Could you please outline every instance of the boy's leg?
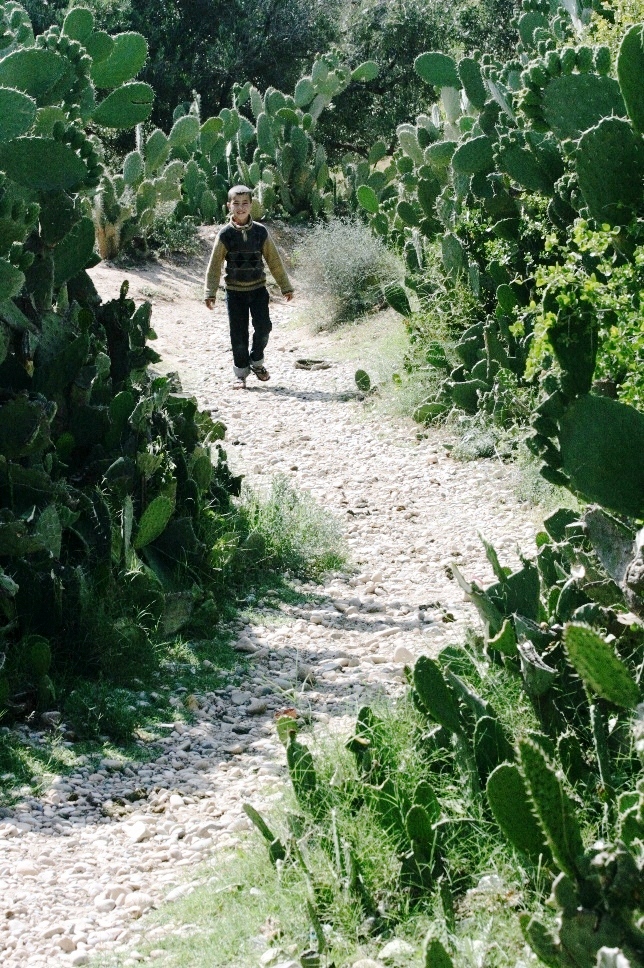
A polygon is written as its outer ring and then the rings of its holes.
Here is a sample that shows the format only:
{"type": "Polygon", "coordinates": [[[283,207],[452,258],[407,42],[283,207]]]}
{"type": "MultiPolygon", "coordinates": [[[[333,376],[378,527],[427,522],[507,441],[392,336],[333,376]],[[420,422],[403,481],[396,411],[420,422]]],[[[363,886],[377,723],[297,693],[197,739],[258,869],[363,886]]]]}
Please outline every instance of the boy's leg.
{"type": "Polygon", "coordinates": [[[248,294],[228,290],[226,297],[230,331],[230,337],[234,363],[233,367],[236,377],[242,381],[250,374],[249,335],[249,313],[248,294]]]}
{"type": "Polygon", "coordinates": [[[269,296],[268,291],[265,287],[251,291],[248,296],[253,329],[253,337],[250,358],[250,366],[254,371],[263,367],[265,348],[268,342],[272,326],[269,313],[269,296]]]}

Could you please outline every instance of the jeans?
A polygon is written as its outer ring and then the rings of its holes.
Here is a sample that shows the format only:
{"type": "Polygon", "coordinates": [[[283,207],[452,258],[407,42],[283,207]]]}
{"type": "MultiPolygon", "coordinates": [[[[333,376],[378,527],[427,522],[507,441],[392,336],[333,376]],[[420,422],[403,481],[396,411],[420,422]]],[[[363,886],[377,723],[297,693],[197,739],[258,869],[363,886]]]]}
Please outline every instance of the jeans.
{"type": "Polygon", "coordinates": [[[263,365],[264,350],[267,345],[272,326],[269,314],[269,295],[266,286],[246,292],[227,290],[226,298],[235,375],[242,379],[249,375],[251,368],[263,365]],[[253,333],[251,349],[249,353],[249,314],[252,321],[253,333]]]}

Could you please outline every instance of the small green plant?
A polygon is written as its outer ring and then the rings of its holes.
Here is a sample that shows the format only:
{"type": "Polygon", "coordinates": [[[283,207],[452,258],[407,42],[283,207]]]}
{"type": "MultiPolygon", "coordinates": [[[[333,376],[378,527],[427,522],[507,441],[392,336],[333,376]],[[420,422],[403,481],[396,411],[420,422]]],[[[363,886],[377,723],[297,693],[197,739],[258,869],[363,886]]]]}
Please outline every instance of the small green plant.
{"type": "Polygon", "coordinates": [[[276,476],[267,495],[263,496],[247,488],[243,493],[243,499],[239,509],[244,537],[237,550],[237,562],[244,570],[269,569],[288,572],[300,577],[318,577],[326,572],[341,568],[347,562],[339,525],[331,515],[320,508],[309,494],[296,490],[284,476],[276,476]]]}
{"type": "Polygon", "coordinates": [[[168,256],[172,254],[191,256],[199,254],[202,247],[195,220],[189,216],[178,219],[173,215],[158,214],[148,230],[147,243],[149,249],[163,256],[168,256]]]}

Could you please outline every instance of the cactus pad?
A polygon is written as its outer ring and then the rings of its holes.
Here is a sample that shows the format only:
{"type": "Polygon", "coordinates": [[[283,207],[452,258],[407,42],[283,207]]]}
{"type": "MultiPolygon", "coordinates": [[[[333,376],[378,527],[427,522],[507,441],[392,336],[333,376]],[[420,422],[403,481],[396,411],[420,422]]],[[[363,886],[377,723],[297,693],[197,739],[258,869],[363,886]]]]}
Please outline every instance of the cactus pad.
{"type": "Polygon", "coordinates": [[[62,285],[81,271],[88,265],[94,251],[95,235],[94,225],[92,219],[88,217],[83,217],[76,223],[54,249],[54,289],[59,290],[62,285]]]}
{"type": "Polygon", "coordinates": [[[298,800],[304,805],[309,805],[311,796],[315,793],[317,785],[317,778],[312,755],[307,747],[298,742],[295,733],[291,733],[287,749],[287,760],[291,781],[298,800]]]}
{"type": "Polygon", "coordinates": [[[527,738],[519,741],[520,764],[534,809],[555,859],[561,870],[574,879],[579,876],[579,863],[583,853],[583,845],[577,819],[577,808],[564,789],[562,778],[549,763],[541,747],[532,740],[527,738]]]}
{"type": "Polygon", "coordinates": [[[200,133],[200,123],[198,118],[194,115],[186,115],[176,120],[169,134],[169,141],[173,148],[190,144],[196,141],[200,133]]]}
{"type": "Polygon", "coordinates": [[[39,678],[46,675],[49,671],[51,663],[51,648],[48,640],[41,636],[37,635],[30,635],[25,638],[20,645],[29,673],[36,678],[39,678]]]}
{"type": "Polygon", "coordinates": [[[362,369],[358,369],[355,374],[355,382],[359,390],[364,393],[368,393],[371,388],[371,380],[367,372],[362,369]]]}
{"type": "Polygon", "coordinates": [[[379,202],[375,191],[367,185],[361,185],[357,190],[356,195],[359,205],[366,211],[371,214],[376,214],[379,209],[379,202]]]}
{"type": "Polygon", "coordinates": [[[559,140],[576,139],[585,131],[599,123],[602,119],[610,116],[625,117],[626,110],[618,83],[613,78],[592,74],[570,74],[552,78],[547,84],[543,93],[543,111],[547,123],[559,140]]]}
{"type": "Polygon", "coordinates": [[[67,145],[50,138],[30,137],[20,137],[0,144],[0,168],[6,172],[8,176],[19,184],[29,189],[47,191],[77,188],[87,178],[88,170],[82,159],[67,145]]]}
{"type": "Polygon", "coordinates": [[[504,729],[497,718],[489,716],[482,716],[477,720],[474,735],[474,747],[476,763],[482,782],[485,782],[494,769],[504,762],[512,762],[514,758],[514,751],[504,729]]]}
{"type": "Polygon", "coordinates": [[[644,74],[644,24],[640,23],[632,26],[623,37],[620,47],[617,60],[617,74],[622,94],[627,108],[628,114],[636,130],[644,135],[644,92],[642,82],[644,74]]]}
{"type": "Polygon", "coordinates": [[[452,165],[454,170],[463,174],[475,174],[480,172],[485,173],[492,171],[494,166],[493,145],[492,139],[485,135],[481,135],[472,139],[463,142],[456,150],[452,158],[452,165]]]}
{"type": "Polygon", "coordinates": [[[581,624],[570,624],[565,629],[564,642],[570,661],[586,686],[599,696],[623,708],[631,709],[636,705],[639,699],[640,690],[624,663],[617,657],[612,646],[589,626],[581,624]]]}
{"type": "Polygon", "coordinates": [[[487,91],[484,84],[481,73],[481,68],[478,62],[472,58],[466,57],[460,60],[457,66],[458,74],[468,99],[475,109],[482,110],[487,99],[487,91]]]}
{"type": "Polygon", "coordinates": [[[116,88],[136,76],[147,60],[148,50],[147,42],[141,34],[134,32],[125,32],[112,37],[113,45],[108,57],[99,61],[94,62],[91,69],[91,77],[97,88],[116,88]]]}
{"type": "Polygon", "coordinates": [[[451,732],[460,735],[462,731],[462,726],[459,708],[455,693],[448,684],[441,670],[439,662],[426,656],[421,656],[417,661],[414,667],[413,678],[415,688],[421,703],[427,710],[431,718],[451,732]]]}
{"type": "Polygon", "coordinates": [[[0,141],[7,141],[20,136],[28,132],[36,116],[37,107],[34,99],[18,90],[0,87],[0,141]]]}
{"type": "Polygon", "coordinates": [[[68,12],[65,17],[62,30],[63,34],[82,43],[86,41],[92,33],[94,25],[94,16],[91,10],[85,7],[75,7],[68,12]]]}
{"type": "Polygon", "coordinates": [[[401,285],[393,283],[384,287],[383,292],[389,306],[404,317],[409,317],[412,311],[406,291],[401,285]]]}
{"type": "Polygon", "coordinates": [[[486,788],[489,803],[495,818],[504,834],[516,849],[528,855],[537,864],[540,858],[548,858],[549,852],[543,834],[538,825],[532,809],[525,783],[517,767],[509,763],[502,763],[490,775],[487,781],[486,788]]]}
{"type": "Polygon", "coordinates": [[[572,487],[584,498],[619,513],[638,518],[644,517],[644,464],[640,461],[626,461],[624,455],[644,453],[644,414],[618,401],[605,397],[588,394],[580,397],[569,406],[561,420],[559,434],[563,471],[570,479],[572,487]]]}
{"type": "Polygon", "coordinates": [[[160,536],[165,529],[174,511],[174,502],[167,497],[160,495],[153,500],[148,506],[141,517],[136,538],[134,542],[134,549],[139,550],[160,536]]]}
{"type": "Polygon", "coordinates": [[[115,89],[93,111],[92,118],[94,122],[105,127],[120,128],[132,127],[147,120],[151,114],[154,96],[154,92],[148,83],[132,82],[115,89]]]}
{"type": "Polygon", "coordinates": [[[636,214],[641,204],[644,169],[644,143],[634,133],[627,121],[616,118],[604,118],[598,125],[585,132],[579,143],[576,159],[576,165],[580,188],[592,217],[602,223],[607,223],[612,226],[627,225],[636,214]]]}
{"type": "Polygon", "coordinates": [[[414,68],[421,78],[427,83],[437,87],[461,88],[461,83],[454,59],[448,55],[438,52],[427,52],[418,56],[414,62],[414,68]]]}

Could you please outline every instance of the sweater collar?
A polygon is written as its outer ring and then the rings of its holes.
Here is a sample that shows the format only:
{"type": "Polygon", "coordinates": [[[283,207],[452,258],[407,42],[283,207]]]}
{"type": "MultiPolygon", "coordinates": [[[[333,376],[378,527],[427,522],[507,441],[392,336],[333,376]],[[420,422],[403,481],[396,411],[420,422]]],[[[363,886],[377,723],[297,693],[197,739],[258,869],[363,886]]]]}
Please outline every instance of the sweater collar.
{"type": "Polygon", "coordinates": [[[229,218],[229,224],[237,231],[241,232],[243,237],[244,243],[247,239],[247,235],[248,231],[252,228],[253,224],[252,216],[250,216],[247,222],[243,225],[238,225],[233,219],[232,213],[229,218]]]}

